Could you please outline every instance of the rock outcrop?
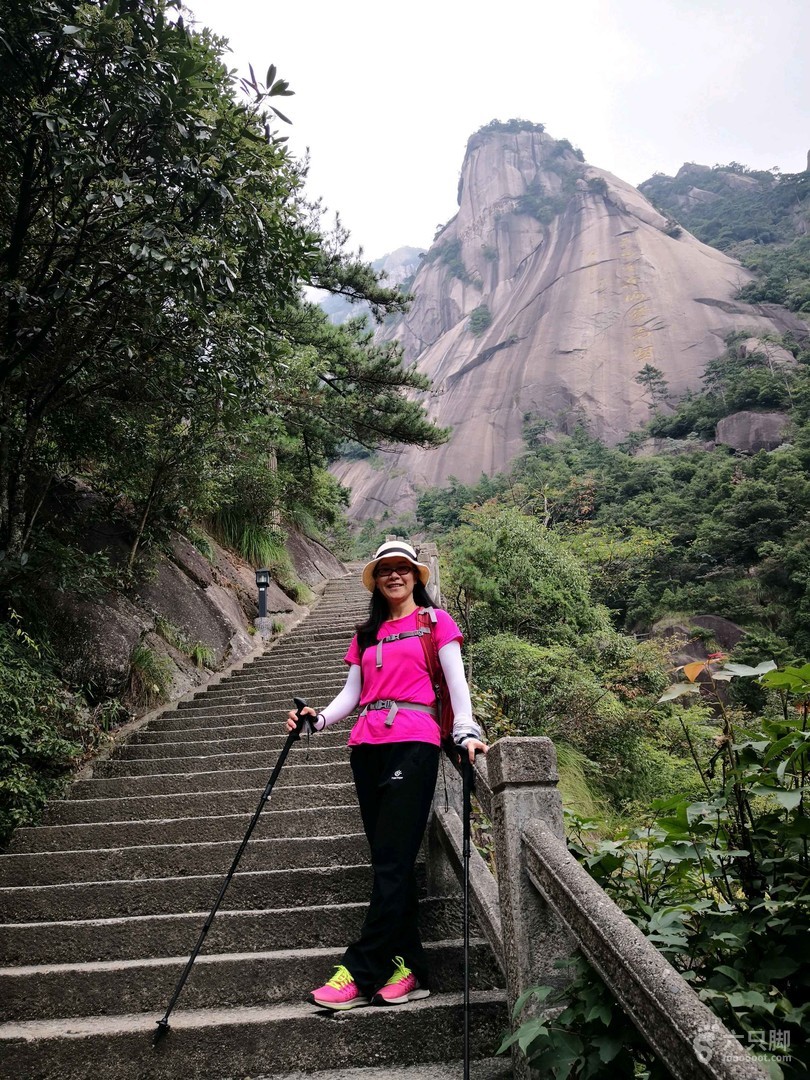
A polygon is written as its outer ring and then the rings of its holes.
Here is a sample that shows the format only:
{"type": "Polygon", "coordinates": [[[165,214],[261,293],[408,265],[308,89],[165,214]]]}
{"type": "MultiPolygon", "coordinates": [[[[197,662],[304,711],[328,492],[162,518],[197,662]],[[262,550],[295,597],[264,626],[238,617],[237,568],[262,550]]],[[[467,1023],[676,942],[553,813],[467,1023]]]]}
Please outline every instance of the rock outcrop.
{"type": "Polygon", "coordinates": [[[651,403],[636,377],[647,364],[661,370],[673,395],[698,388],[706,363],[720,355],[729,332],[745,330],[755,337],[792,330],[804,337],[807,328],[796,316],[774,305],[745,305],[734,298],[751,275],[734,260],[701,242],[655,210],[639,191],[608,172],[587,165],[565,140],[558,142],[532,124],[522,131],[491,125],[469,139],[460,182],[458,214],[439,232],[413,283],[414,302],[408,314],[381,334],[401,341],[407,363],[414,363],[435,382],[428,409],[437,423],[453,426],[452,440],[435,451],[407,449],[382,455],[383,460],[340,462],[334,471],[353,492],[351,512],[355,518],[379,518],[387,508],[396,513],[412,508],[420,487],[443,483],[452,474],[466,483],[501,469],[523,449],[521,431],[524,414],[532,412],[551,421],[554,430],[565,432],[584,420],[594,435],[613,445],[649,419],[651,403]]]}
{"type": "MultiPolygon", "coordinates": [[[[50,613],[52,641],[62,675],[71,685],[87,687],[93,700],[123,697],[128,705],[127,690],[135,647],[144,646],[164,669],[167,681],[165,696],[169,701],[206,682],[212,674],[250,654],[259,643],[250,633],[257,610],[257,589],[253,567],[209,538],[209,553],[205,557],[185,536],[173,532],[166,547],[152,555],[151,566],[138,585],[127,590],[81,595],[75,590],[54,590],[50,613]],[[194,645],[201,647],[197,658],[204,653],[207,666],[197,666],[192,657],[194,645]]],[[[345,566],[321,544],[292,530],[285,543],[296,578],[316,590],[345,573],[345,566]]],[[[84,548],[102,555],[114,566],[125,564],[129,542],[125,528],[93,524],[84,533],[84,548]]],[[[271,579],[267,592],[267,612],[281,627],[296,623],[307,611],[271,579]]],[[[98,498],[77,482],[64,484],[59,496],[67,514],[81,521],[98,498]]]]}
{"type": "Polygon", "coordinates": [[[781,412],[756,412],[747,410],[734,413],[720,420],[716,428],[715,439],[717,443],[730,446],[739,451],[747,453],[754,453],[760,450],[774,450],[785,442],[785,433],[790,421],[789,415],[781,412]]]}

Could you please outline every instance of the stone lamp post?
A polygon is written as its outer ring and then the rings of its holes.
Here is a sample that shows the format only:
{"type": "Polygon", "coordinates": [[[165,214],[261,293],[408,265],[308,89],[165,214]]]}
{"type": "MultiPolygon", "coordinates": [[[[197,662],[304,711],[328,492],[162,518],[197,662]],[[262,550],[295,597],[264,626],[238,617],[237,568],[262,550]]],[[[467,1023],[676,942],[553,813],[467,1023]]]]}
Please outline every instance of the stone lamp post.
{"type": "Polygon", "coordinates": [[[260,568],[255,571],[256,584],[258,589],[258,616],[255,621],[255,627],[264,639],[272,636],[271,620],[267,616],[267,592],[271,579],[270,569],[260,568]]]}

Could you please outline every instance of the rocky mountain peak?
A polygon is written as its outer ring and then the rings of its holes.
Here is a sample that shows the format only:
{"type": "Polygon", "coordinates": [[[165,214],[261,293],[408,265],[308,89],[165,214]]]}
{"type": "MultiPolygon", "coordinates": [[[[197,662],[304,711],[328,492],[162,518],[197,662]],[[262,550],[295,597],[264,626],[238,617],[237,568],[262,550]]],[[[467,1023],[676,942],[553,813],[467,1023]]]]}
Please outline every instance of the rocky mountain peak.
{"type": "Polygon", "coordinates": [[[352,514],[378,518],[387,507],[398,513],[413,506],[420,487],[444,482],[452,474],[466,483],[501,469],[522,450],[522,421],[527,412],[549,420],[551,433],[569,431],[581,421],[608,444],[615,444],[648,419],[651,402],[636,377],[647,364],[661,371],[673,396],[698,387],[706,364],[723,352],[725,335],[742,328],[753,335],[807,329],[799,319],[774,305],[745,305],[734,298],[751,275],[731,258],[701,242],[653,207],[640,191],[610,173],[589,165],[569,141],[553,139],[539,124],[511,121],[486,125],[469,139],[461,173],[458,213],[437,233],[410,288],[416,297],[408,314],[383,328],[380,335],[401,341],[406,361],[415,363],[435,382],[430,408],[438,423],[453,427],[451,442],[434,451],[410,449],[385,454],[382,463],[357,460],[340,464],[335,472],[353,491],[352,514]]]}

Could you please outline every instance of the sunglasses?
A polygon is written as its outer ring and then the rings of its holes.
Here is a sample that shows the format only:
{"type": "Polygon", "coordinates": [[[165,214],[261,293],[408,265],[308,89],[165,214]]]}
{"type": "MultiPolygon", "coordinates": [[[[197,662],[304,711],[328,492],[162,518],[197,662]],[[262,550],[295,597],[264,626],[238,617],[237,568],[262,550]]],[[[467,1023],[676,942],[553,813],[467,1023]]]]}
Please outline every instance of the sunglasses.
{"type": "Polygon", "coordinates": [[[374,578],[385,578],[390,577],[393,573],[402,578],[408,574],[414,572],[414,568],[409,564],[403,564],[393,567],[379,567],[374,570],[374,578]]]}

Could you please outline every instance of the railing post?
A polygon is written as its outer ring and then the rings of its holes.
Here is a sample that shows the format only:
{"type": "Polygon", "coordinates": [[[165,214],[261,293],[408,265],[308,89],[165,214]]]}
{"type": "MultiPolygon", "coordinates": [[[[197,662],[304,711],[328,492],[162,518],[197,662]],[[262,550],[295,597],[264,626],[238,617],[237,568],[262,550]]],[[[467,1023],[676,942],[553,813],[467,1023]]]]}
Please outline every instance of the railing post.
{"type": "MultiPolygon", "coordinates": [[[[555,961],[569,956],[575,949],[573,941],[549,906],[542,899],[528,878],[522,847],[522,831],[531,821],[541,819],[558,837],[563,838],[562,802],[557,787],[558,775],[554,746],[548,738],[511,737],[501,739],[492,746],[487,756],[489,785],[492,792],[492,820],[499,892],[508,1001],[510,1016],[516,1000],[523,991],[537,984],[563,986],[568,982],[565,972],[555,967],[555,961]]],[[[513,1047],[513,1075],[523,1078],[533,1076],[522,1053],[513,1047]]]]}
{"type": "Polygon", "coordinates": [[[442,605],[438,547],[434,542],[424,542],[417,549],[418,556],[421,561],[428,565],[430,572],[430,580],[426,590],[435,604],[442,605]]]}

